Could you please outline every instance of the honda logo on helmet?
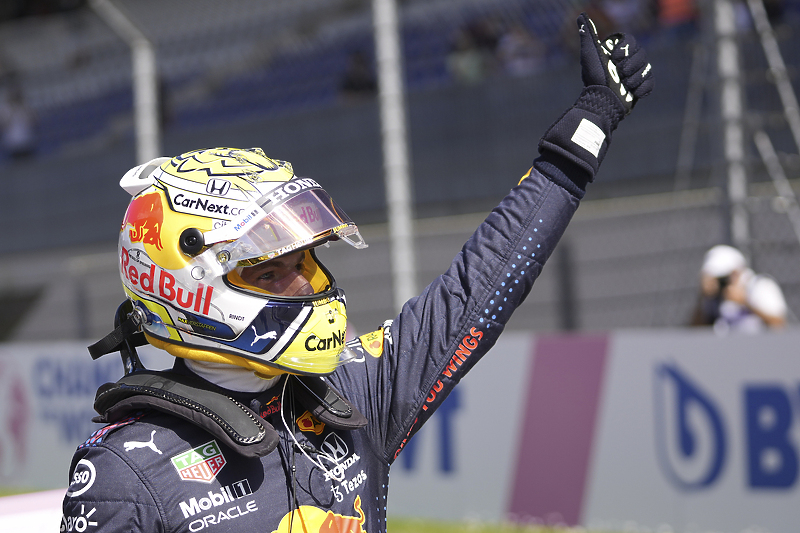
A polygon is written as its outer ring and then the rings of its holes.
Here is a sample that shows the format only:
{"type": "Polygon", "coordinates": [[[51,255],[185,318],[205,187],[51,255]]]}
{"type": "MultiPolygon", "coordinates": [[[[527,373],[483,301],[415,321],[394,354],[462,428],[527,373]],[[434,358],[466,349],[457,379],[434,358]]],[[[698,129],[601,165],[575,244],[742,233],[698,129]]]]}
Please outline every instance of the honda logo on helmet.
{"type": "Polygon", "coordinates": [[[225,196],[229,191],[231,187],[231,182],[227,180],[222,179],[212,178],[207,182],[206,187],[206,192],[210,194],[221,196],[225,196]]]}

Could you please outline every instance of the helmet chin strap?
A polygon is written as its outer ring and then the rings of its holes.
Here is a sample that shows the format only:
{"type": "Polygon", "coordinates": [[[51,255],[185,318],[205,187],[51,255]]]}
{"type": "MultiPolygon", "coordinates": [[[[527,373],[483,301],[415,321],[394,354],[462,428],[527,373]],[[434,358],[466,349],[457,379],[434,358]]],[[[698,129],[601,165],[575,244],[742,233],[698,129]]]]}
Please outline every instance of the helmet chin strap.
{"type": "Polygon", "coordinates": [[[189,359],[184,359],[185,364],[190,370],[204,379],[222,388],[240,392],[262,392],[276,384],[282,374],[266,377],[262,377],[251,370],[228,364],[189,359]]]}
{"type": "Polygon", "coordinates": [[[118,308],[114,320],[115,330],[87,348],[93,360],[106,354],[119,351],[122,358],[124,369],[126,375],[145,369],[137,354],[136,347],[148,344],[144,334],[139,330],[143,319],[127,298],[118,308]]]}

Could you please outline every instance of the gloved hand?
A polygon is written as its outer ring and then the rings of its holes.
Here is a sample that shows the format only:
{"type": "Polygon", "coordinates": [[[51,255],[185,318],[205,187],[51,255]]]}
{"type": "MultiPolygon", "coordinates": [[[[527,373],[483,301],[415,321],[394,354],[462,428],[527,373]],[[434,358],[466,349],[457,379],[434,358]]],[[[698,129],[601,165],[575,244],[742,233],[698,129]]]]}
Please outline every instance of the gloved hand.
{"type": "Polygon", "coordinates": [[[619,98],[628,114],[639,99],[648,95],[652,91],[654,84],[651,65],[647,60],[645,51],[639,47],[634,37],[620,33],[613,34],[601,42],[598,38],[594,22],[583,12],[578,19],[578,24],[581,46],[582,79],[585,87],[595,85],[608,86],[619,98]]]}
{"type": "Polygon", "coordinates": [[[579,196],[583,195],[586,185],[593,180],[607,151],[612,133],[621,121],[633,108],[639,99],[650,94],[654,85],[653,73],[644,50],[640,48],[633,37],[621,33],[614,34],[601,41],[597,37],[596,28],[588,16],[583,12],[577,20],[581,46],[581,64],[584,89],[577,101],[548,130],[539,143],[540,157],[534,161],[534,167],[552,180],[579,196]]]}

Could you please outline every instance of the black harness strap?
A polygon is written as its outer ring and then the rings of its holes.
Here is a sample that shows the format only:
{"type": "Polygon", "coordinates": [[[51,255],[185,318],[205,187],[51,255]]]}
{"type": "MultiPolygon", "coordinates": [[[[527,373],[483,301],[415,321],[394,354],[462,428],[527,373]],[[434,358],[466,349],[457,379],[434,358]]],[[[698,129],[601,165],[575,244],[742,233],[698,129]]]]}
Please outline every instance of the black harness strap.
{"type": "Polygon", "coordinates": [[[115,329],[103,338],[88,347],[89,355],[95,360],[106,354],[120,351],[126,375],[133,372],[144,369],[136,351],[136,347],[148,344],[144,334],[140,329],[142,322],[142,317],[129,300],[125,300],[118,308],[114,320],[115,329]]]}
{"type": "Polygon", "coordinates": [[[278,443],[279,436],[272,426],[243,404],[218,391],[210,384],[195,377],[166,372],[143,370],[127,375],[115,383],[104,385],[97,390],[94,407],[99,414],[93,421],[103,423],[111,423],[138,409],[149,408],[177,416],[209,432],[245,457],[261,457],[271,452],[278,443]]]}
{"type": "Polygon", "coordinates": [[[366,426],[368,421],[341,393],[334,388],[323,377],[299,376],[294,376],[296,384],[293,389],[300,403],[307,409],[319,420],[329,425],[335,429],[348,430],[356,429],[366,426]]]}

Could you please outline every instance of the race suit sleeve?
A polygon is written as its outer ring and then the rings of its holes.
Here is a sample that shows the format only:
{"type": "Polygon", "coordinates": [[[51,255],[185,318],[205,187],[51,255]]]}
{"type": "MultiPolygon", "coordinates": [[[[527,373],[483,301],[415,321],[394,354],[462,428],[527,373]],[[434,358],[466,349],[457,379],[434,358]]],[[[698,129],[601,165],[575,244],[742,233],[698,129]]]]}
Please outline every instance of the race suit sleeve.
{"type": "MultiPolygon", "coordinates": [[[[384,325],[382,356],[366,358],[366,398],[359,398],[359,406],[370,421],[371,437],[387,462],[392,463],[407,441],[431,415],[462,377],[494,344],[515,309],[523,302],[578,206],[582,190],[570,192],[533,168],[482,223],[456,256],[448,270],[426,287],[419,296],[408,301],[392,323],[384,325]]],[[[356,370],[345,365],[345,374],[356,376],[356,370]]],[[[353,390],[355,384],[345,383],[346,390],[353,390]]],[[[562,173],[559,181],[569,181],[562,173]]]]}
{"type": "Polygon", "coordinates": [[[162,514],[149,488],[149,482],[137,473],[134,467],[111,449],[103,447],[85,447],[76,453],[70,467],[70,485],[63,501],[62,533],[90,531],[94,533],[145,531],[156,533],[166,531],[162,514]]]}
{"type": "Polygon", "coordinates": [[[588,183],[593,181],[611,141],[612,134],[637,101],[650,93],[654,83],[652,69],[645,53],[632,36],[617,33],[601,42],[589,17],[582,13],[577,21],[584,88],[574,105],[553,123],[539,142],[539,155],[530,172],[489,215],[456,256],[449,269],[403,307],[396,319],[378,332],[360,337],[362,351],[373,357],[365,356],[362,372],[345,368],[346,390],[362,390],[359,405],[370,422],[368,430],[374,446],[391,464],[409,439],[431,415],[467,371],[492,347],[515,309],[523,302],[575,211],[588,183]]]}

